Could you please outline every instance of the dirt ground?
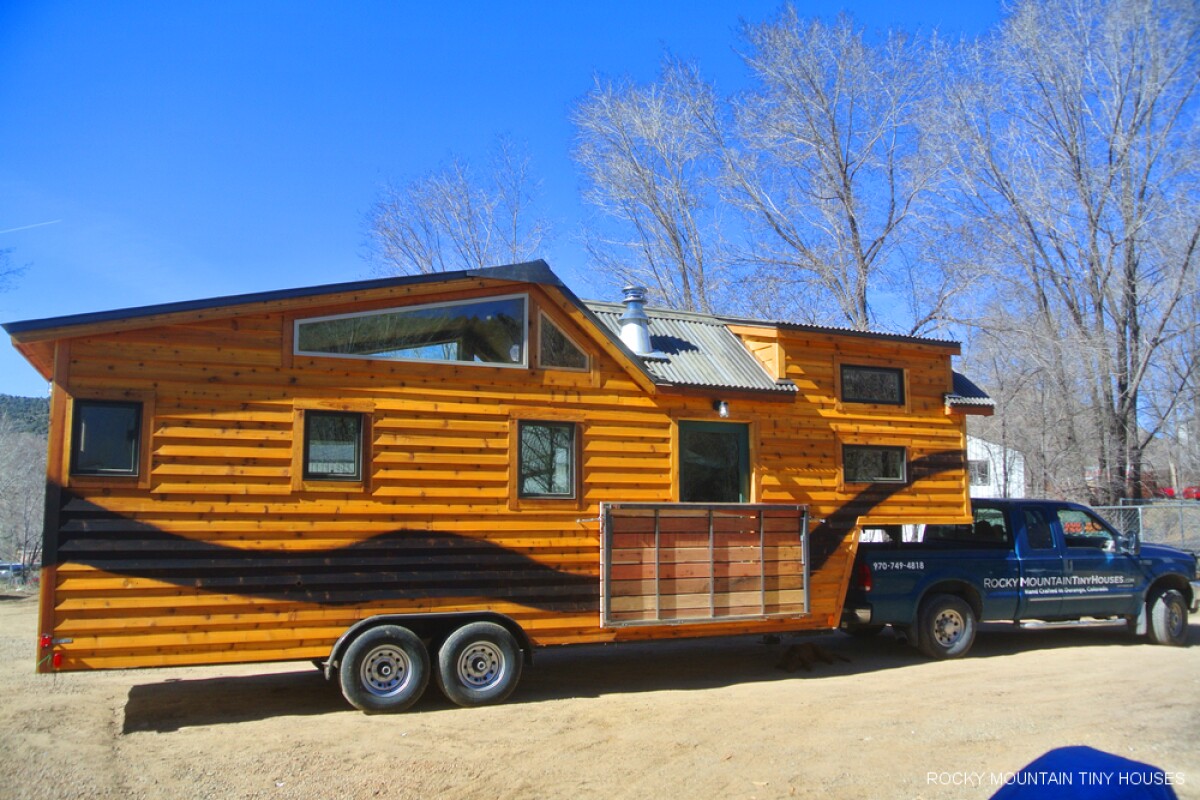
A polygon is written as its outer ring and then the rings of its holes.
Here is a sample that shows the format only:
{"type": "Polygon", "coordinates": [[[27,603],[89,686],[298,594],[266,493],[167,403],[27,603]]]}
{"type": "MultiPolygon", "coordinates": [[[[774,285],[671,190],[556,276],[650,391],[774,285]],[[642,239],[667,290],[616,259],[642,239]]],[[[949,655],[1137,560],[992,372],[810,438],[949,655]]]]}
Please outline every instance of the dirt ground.
{"type": "Polygon", "coordinates": [[[34,675],[36,604],[31,598],[5,598],[0,603],[0,793],[5,798],[473,798],[970,798],[991,796],[1000,780],[1055,746],[1083,744],[1158,766],[1168,773],[1180,798],[1200,798],[1200,626],[1194,620],[1188,648],[1164,648],[1136,642],[1117,629],[1015,630],[1008,626],[985,626],[970,657],[953,662],[928,662],[887,634],[865,641],[837,634],[767,645],[755,638],[542,651],[508,704],[478,709],[456,709],[432,689],[412,712],[370,717],[350,708],[309,664],[34,675]],[[790,673],[778,668],[784,651],[797,641],[815,641],[839,659],[790,673]]]}

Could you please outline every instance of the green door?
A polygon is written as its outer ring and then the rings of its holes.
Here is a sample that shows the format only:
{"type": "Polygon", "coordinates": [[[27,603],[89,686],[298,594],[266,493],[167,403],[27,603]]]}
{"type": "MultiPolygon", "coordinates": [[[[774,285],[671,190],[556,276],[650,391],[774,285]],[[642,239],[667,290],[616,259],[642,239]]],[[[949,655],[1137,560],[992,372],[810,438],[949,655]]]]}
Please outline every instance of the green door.
{"type": "Polygon", "coordinates": [[[749,502],[749,438],[747,425],[734,423],[696,422],[680,421],[679,426],[680,470],[680,501],[685,502],[749,502]]]}

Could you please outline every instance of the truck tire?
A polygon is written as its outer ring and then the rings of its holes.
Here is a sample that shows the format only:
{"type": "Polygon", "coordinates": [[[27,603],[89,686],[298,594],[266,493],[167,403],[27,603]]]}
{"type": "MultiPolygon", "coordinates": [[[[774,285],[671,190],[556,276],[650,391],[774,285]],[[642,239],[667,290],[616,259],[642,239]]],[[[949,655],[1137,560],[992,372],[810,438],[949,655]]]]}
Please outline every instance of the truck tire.
{"type": "Polygon", "coordinates": [[[928,657],[940,660],[960,657],[967,653],[972,646],[976,631],[976,621],[970,605],[963,599],[954,595],[940,594],[929,598],[921,605],[917,633],[917,644],[920,651],[928,657]]]}
{"type": "Polygon", "coordinates": [[[1166,589],[1153,594],[1147,602],[1147,632],[1149,640],[1153,643],[1162,645],[1181,646],[1185,644],[1188,636],[1188,607],[1181,592],[1175,589],[1166,589]]]}
{"type": "Polygon", "coordinates": [[[515,637],[503,626],[489,622],[473,622],[458,628],[447,638],[438,651],[437,682],[448,699],[460,706],[468,707],[499,703],[505,700],[515,689],[522,672],[522,654],[515,637]]]}
{"type": "Polygon", "coordinates": [[[413,705],[422,695],[429,681],[430,661],[427,649],[419,637],[407,628],[394,625],[381,625],[367,629],[356,637],[347,647],[339,667],[339,679],[343,695],[350,704],[366,713],[383,713],[403,711],[413,705]]]}

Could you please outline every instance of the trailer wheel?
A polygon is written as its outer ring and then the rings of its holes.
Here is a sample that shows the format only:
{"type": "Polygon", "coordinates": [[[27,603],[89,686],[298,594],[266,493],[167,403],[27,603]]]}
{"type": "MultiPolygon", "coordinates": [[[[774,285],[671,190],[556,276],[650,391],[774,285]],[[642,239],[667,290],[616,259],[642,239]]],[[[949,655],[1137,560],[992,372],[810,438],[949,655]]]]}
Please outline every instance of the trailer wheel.
{"type": "Polygon", "coordinates": [[[918,649],[928,657],[940,660],[959,657],[965,654],[972,646],[976,630],[976,621],[970,605],[960,597],[943,594],[931,597],[922,604],[917,633],[918,649]]]}
{"type": "Polygon", "coordinates": [[[439,650],[437,679],[440,687],[448,698],[457,705],[468,707],[499,703],[506,699],[516,687],[522,671],[522,660],[520,648],[514,636],[504,627],[490,622],[474,622],[457,629],[446,640],[439,650]]]}
{"type": "Polygon", "coordinates": [[[360,710],[370,713],[398,712],[409,708],[421,697],[428,683],[430,671],[430,659],[423,642],[410,630],[396,625],[383,625],[367,629],[353,640],[347,647],[339,669],[339,678],[343,694],[347,701],[360,710]]]}
{"type": "Polygon", "coordinates": [[[1156,644],[1182,646],[1186,643],[1188,627],[1188,607],[1181,592],[1174,589],[1168,589],[1155,593],[1147,603],[1147,631],[1150,641],[1156,644]]]}

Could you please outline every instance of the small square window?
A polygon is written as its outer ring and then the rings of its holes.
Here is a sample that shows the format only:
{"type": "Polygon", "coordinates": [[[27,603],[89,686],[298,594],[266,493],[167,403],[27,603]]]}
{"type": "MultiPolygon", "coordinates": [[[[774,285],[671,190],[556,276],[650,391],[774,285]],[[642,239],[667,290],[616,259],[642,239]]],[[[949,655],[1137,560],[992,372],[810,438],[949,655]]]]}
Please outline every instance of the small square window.
{"type": "Polygon", "coordinates": [[[530,498],[562,498],[567,499],[575,497],[576,449],[576,425],[572,423],[532,422],[519,422],[518,462],[519,466],[519,496],[530,498]]]}
{"type": "Polygon", "coordinates": [[[843,473],[845,483],[902,483],[906,481],[906,450],[902,447],[844,445],[843,450],[843,473]]]}
{"type": "Polygon", "coordinates": [[[841,395],[843,402],[868,403],[891,405],[901,405],[905,404],[904,383],[904,373],[902,369],[891,368],[843,365],[841,369],[841,395]]]}
{"type": "Polygon", "coordinates": [[[986,460],[970,460],[968,466],[971,486],[988,486],[991,482],[991,477],[990,462],[986,460]]]}
{"type": "Polygon", "coordinates": [[[142,403],[80,400],[75,402],[74,411],[71,458],[71,470],[73,474],[88,476],[138,476],[140,463],[142,403]]]}
{"type": "Polygon", "coordinates": [[[304,478],[312,480],[333,480],[362,481],[362,415],[355,413],[310,411],[304,412],[304,478]]]}

